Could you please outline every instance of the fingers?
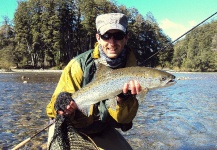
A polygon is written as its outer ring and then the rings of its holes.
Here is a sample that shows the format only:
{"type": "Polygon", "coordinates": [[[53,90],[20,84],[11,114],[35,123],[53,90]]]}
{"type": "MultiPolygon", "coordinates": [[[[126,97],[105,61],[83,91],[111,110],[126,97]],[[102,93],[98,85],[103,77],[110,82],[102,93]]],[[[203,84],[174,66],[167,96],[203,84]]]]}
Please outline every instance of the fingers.
{"type": "MultiPolygon", "coordinates": [[[[137,80],[134,80],[134,87],[133,88],[134,88],[134,94],[138,94],[141,91],[141,87],[139,83],[137,80]]],[[[131,92],[131,93],[133,93],[131,92]]],[[[133,86],[133,85],[132,85],[133,86]]]]}
{"type": "Polygon", "coordinates": [[[71,101],[69,105],[67,105],[65,109],[63,110],[65,111],[58,111],[58,114],[65,115],[72,114],[74,111],[75,113],[75,111],[77,108],[77,106],[75,102],[73,101],[71,101]]]}
{"type": "Polygon", "coordinates": [[[131,94],[135,95],[139,93],[141,90],[141,86],[137,80],[132,80],[128,83],[125,83],[123,89],[123,93],[127,93],[129,89],[130,91],[131,89],[131,94]]]}
{"type": "Polygon", "coordinates": [[[68,106],[67,104],[67,109],[74,110],[78,109],[77,108],[77,106],[75,102],[73,101],[72,100],[68,106]]]}
{"type": "Polygon", "coordinates": [[[123,89],[123,93],[126,94],[128,92],[129,88],[129,83],[125,83],[123,89]]]}
{"type": "Polygon", "coordinates": [[[58,114],[63,115],[64,113],[64,112],[59,110],[58,113],[58,114]]]}

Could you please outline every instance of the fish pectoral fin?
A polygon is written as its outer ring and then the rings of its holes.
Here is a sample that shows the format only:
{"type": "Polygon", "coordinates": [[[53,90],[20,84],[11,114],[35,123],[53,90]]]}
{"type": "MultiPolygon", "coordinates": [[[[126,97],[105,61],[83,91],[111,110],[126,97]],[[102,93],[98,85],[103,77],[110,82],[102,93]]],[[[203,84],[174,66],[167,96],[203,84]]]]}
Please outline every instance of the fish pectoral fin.
{"type": "Polygon", "coordinates": [[[139,101],[142,102],[145,100],[145,96],[146,96],[149,90],[148,88],[142,88],[141,92],[138,94],[137,95],[137,99],[141,100],[139,101]]]}
{"type": "Polygon", "coordinates": [[[85,116],[90,117],[88,116],[92,115],[93,111],[93,105],[89,106],[90,105],[87,105],[83,106],[83,107],[79,109],[85,116]]]}
{"type": "Polygon", "coordinates": [[[107,104],[105,105],[113,110],[116,110],[117,102],[116,97],[115,97],[108,99],[105,103],[107,104]]]}

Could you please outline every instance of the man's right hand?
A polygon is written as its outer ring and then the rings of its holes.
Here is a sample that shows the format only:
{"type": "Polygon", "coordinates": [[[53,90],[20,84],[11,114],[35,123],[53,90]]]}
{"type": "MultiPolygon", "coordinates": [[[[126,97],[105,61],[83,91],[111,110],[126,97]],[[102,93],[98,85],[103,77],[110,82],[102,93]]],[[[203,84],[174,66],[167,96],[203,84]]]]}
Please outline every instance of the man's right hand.
{"type": "Polygon", "coordinates": [[[72,96],[72,94],[67,92],[61,92],[57,97],[56,101],[54,105],[55,109],[56,110],[58,114],[65,115],[72,114],[77,109],[77,105],[74,100],[73,100],[71,96],[72,96]]]}
{"type": "Polygon", "coordinates": [[[66,106],[66,109],[65,107],[64,111],[59,110],[58,113],[58,114],[65,115],[71,114],[76,111],[77,107],[76,103],[74,101],[70,101],[70,104],[66,106]]]}

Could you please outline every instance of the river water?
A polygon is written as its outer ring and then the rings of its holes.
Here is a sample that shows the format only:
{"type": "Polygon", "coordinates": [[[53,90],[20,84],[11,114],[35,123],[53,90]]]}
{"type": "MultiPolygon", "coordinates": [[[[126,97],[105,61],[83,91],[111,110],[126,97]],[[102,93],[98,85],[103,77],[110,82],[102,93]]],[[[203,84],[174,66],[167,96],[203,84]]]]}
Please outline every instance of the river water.
{"type": "MultiPolygon", "coordinates": [[[[135,150],[141,150],[145,149],[150,150],[199,150],[212,150],[217,149],[217,73],[172,73],[179,79],[176,84],[172,86],[151,91],[147,95],[144,102],[141,104],[136,117],[133,123],[133,128],[127,132],[121,132],[135,150]]],[[[1,93],[0,98],[0,149],[11,149],[13,146],[30,137],[40,129],[46,126],[48,119],[45,113],[45,109],[50,99],[60,77],[60,73],[56,72],[52,73],[37,72],[31,73],[19,72],[21,73],[0,73],[0,89],[1,93]],[[26,80],[28,83],[22,83],[26,80]],[[25,79],[21,78],[25,76],[25,79]]],[[[47,133],[43,132],[29,142],[23,149],[42,149],[41,145],[47,141],[47,133]]]]}

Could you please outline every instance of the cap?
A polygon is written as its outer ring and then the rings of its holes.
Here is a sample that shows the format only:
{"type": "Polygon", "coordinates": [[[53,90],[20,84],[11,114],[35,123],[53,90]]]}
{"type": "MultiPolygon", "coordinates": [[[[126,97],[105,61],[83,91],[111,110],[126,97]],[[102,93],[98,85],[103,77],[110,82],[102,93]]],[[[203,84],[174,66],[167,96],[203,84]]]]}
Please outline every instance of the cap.
{"type": "Polygon", "coordinates": [[[107,13],[109,14],[104,14],[97,16],[96,20],[96,24],[97,32],[100,32],[98,33],[103,34],[107,32],[108,30],[115,29],[122,30],[120,31],[126,32],[128,21],[127,23],[127,18],[124,14],[120,13],[107,13]]]}

